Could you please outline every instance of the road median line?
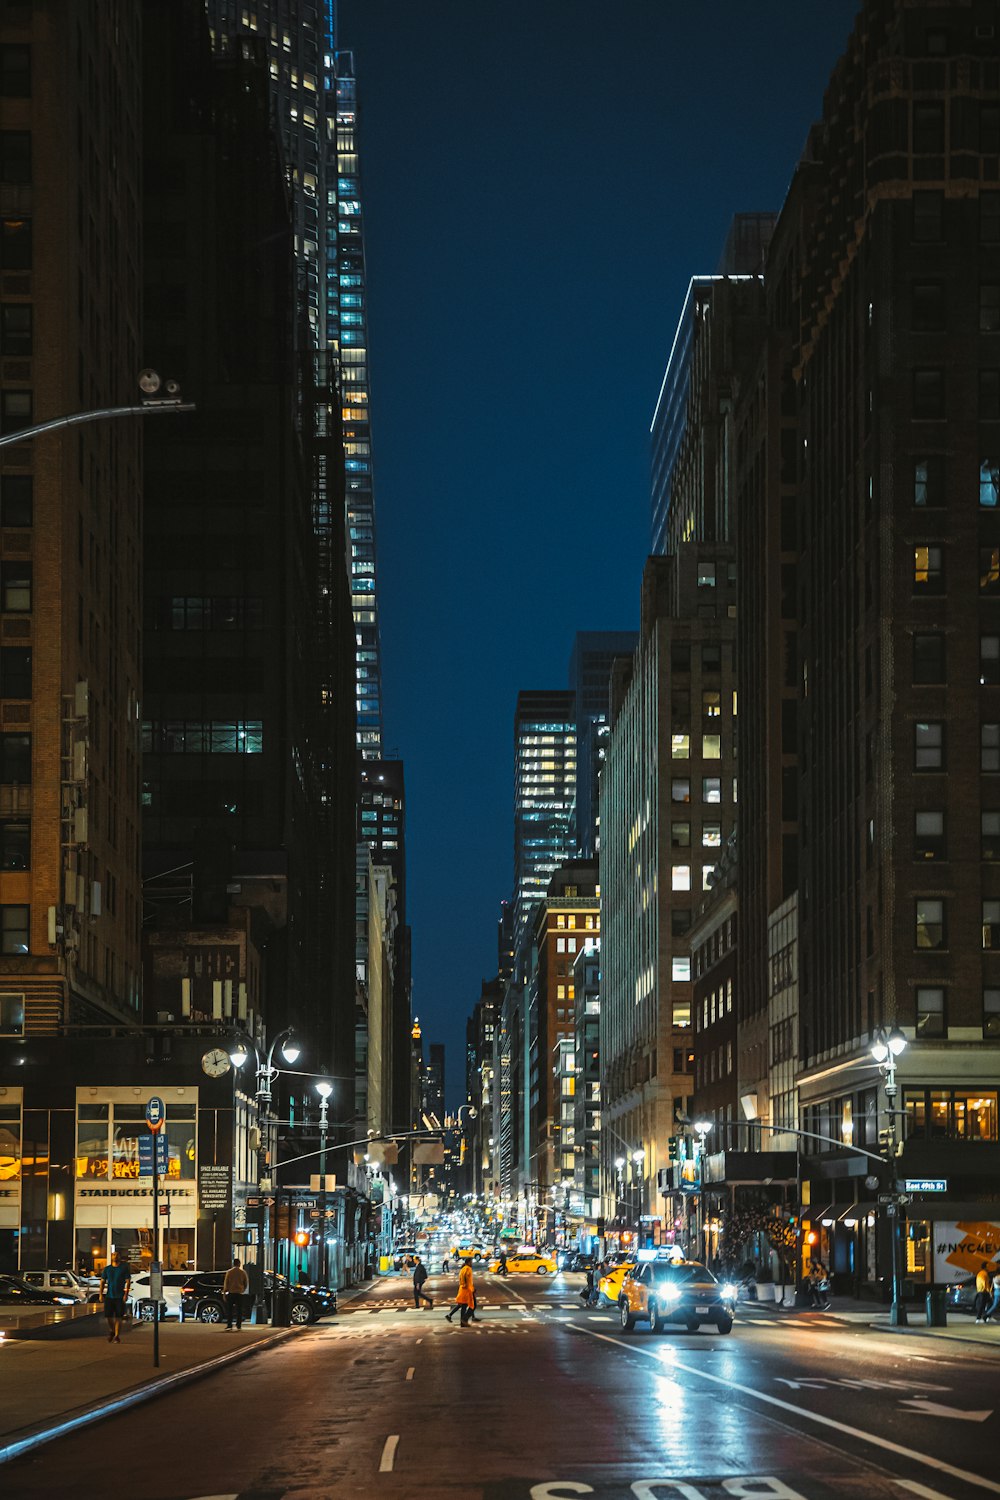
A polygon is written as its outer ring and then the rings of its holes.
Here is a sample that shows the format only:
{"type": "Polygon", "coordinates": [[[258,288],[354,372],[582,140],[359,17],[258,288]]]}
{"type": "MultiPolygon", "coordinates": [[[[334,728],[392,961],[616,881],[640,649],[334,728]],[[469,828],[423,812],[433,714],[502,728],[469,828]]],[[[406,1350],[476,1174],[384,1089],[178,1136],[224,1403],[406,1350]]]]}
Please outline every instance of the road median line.
{"type": "Polygon", "coordinates": [[[653,1359],[667,1375],[679,1371],[720,1385],[808,1421],[837,1431],[967,1483],[1000,1496],[1000,1484],[991,1480],[884,1438],[754,1389],[741,1383],[677,1361],[667,1365],[660,1359],[659,1354],[638,1344],[627,1342],[576,1324],[566,1324],[569,1331],[606,1342],[629,1352],[653,1359]]]}

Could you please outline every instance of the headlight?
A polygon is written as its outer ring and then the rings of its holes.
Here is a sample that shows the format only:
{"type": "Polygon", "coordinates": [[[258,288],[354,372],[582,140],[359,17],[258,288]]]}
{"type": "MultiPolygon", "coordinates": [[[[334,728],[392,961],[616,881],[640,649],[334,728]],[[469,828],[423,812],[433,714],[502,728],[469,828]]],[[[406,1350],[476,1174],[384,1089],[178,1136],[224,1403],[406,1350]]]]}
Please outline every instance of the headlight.
{"type": "Polygon", "coordinates": [[[63,1296],[58,1296],[57,1301],[59,1305],[67,1305],[71,1306],[75,1304],[76,1300],[75,1298],[63,1296]]]}
{"type": "Polygon", "coordinates": [[[667,1283],[662,1289],[662,1295],[666,1301],[671,1302],[679,1300],[682,1294],[682,1290],[678,1285],[671,1283],[667,1283]]]}
{"type": "Polygon", "coordinates": [[[738,1289],[734,1284],[730,1283],[722,1284],[721,1291],[721,1295],[723,1299],[737,1301],[738,1293],[738,1289]]]}

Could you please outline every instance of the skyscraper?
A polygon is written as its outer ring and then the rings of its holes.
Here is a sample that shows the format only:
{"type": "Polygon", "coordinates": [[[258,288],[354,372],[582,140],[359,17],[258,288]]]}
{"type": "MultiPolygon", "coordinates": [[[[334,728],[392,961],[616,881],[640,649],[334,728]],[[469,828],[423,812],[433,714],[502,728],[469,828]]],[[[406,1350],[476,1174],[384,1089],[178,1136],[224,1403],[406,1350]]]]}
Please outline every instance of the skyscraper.
{"type": "Polygon", "coordinates": [[[356,694],[357,742],[365,760],[381,757],[383,729],[380,643],[376,565],[376,539],[370,406],[370,380],[366,277],[358,133],[358,93],[352,52],[336,54],[336,264],[327,268],[327,329],[330,348],[336,352],[339,369],[344,445],[350,580],[356,639],[356,694]]]}
{"type": "Polygon", "coordinates": [[[575,696],[577,744],[577,772],[574,832],[577,853],[584,859],[595,857],[599,847],[599,775],[606,757],[610,728],[610,689],[612,665],[617,657],[632,657],[638,643],[638,632],[577,632],[569,666],[569,685],[575,696]]]}
{"type": "Polygon", "coordinates": [[[515,717],[514,856],[514,951],[524,938],[534,906],[545,896],[551,877],[560,864],[573,855],[572,814],[576,794],[577,748],[575,693],[567,690],[527,690],[518,695],[515,717]]]}
{"type": "Polygon", "coordinates": [[[364,245],[357,132],[357,89],[352,53],[337,51],[336,0],[260,0],[249,6],[239,0],[206,0],[218,49],[240,48],[267,61],[276,123],[281,137],[294,224],[294,241],[300,300],[299,348],[302,360],[312,364],[312,391],[303,393],[315,406],[315,438],[324,440],[314,468],[314,524],[330,545],[327,588],[338,575],[339,561],[332,553],[337,534],[331,511],[339,504],[339,485],[331,469],[339,463],[342,440],[347,502],[347,556],[355,637],[357,742],[364,758],[378,758],[382,748],[381,661],[377,603],[364,245]]]}

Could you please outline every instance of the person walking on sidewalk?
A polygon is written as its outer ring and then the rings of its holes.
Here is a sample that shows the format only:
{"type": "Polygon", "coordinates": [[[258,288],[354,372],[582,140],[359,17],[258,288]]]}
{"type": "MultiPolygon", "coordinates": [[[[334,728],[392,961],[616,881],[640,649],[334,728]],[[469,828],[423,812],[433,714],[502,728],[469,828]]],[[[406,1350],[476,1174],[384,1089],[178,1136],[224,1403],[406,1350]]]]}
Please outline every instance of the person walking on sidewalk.
{"type": "Polygon", "coordinates": [[[248,1277],[239,1259],[234,1257],[232,1265],[227,1271],[223,1283],[223,1293],[227,1316],[227,1331],[232,1331],[234,1311],[235,1311],[237,1332],[241,1330],[243,1309],[243,1299],[249,1287],[248,1277]]]}
{"type": "Polygon", "coordinates": [[[415,1308],[420,1309],[421,1298],[429,1307],[433,1308],[433,1301],[423,1290],[428,1275],[427,1269],[418,1255],[415,1261],[412,1279],[413,1279],[414,1301],[415,1308]]]}
{"type": "Polygon", "coordinates": [[[100,1292],[104,1299],[105,1313],[109,1330],[108,1341],[120,1342],[120,1330],[131,1282],[129,1268],[121,1263],[119,1252],[114,1250],[111,1264],[106,1266],[101,1277],[100,1292]]]}
{"type": "Polygon", "coordinates": [[[974,1302],[975,1320],[978,1325],[985,1321],[987,1309],[990,1305],[993,1282],[987,1262],[982,1262],[981,1268],[976,1277],[976,1293],[974,1302]]]}
{"type": "Polygon", "coordinates": [[[455,1302],[446,1316],[447,1321],[451,1322],[456,1311],[460,1312],[460,1326],[465,1327],[474,1313],[475,1297],[473,1275],[471,1267],[466,1261],[461,1268],[455,1302]]]}
{"type": "Polygon", "coordinates": [[[992,1323],[1000,1321],[996,1316],[997,1312],[1000,1307],[1000,1274],[994,1274],[993,1278],[992,1299],[986,1309],[984,1316],[984,1323],[992,1323]]]}

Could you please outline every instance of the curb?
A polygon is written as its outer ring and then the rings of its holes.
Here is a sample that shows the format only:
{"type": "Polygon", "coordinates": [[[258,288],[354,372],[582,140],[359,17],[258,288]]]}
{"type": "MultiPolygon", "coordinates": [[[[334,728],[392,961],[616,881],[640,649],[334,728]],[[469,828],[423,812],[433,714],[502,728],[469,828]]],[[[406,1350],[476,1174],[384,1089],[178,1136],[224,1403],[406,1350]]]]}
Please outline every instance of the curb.
{"type": "MultiPolygon", "coordinates": [[[[867,1323],[865,1326],[875,1331],[913,1336],[920,1336],[933,1339],[937,1338],[939,1342],[956,1343],[979,1348],[991,1348],[991,1342],[984,1339],[969,1337],[962,1333],[945,1334],[919,1326],[896,1326],[885,1323],[867,1323]]],[[[994,1349],[1000,1352],[1000,1340],[993,1344],[994,1349]]]]}
{"type": "Polygon", "coordinates": [[[299,1333],[300,1329],[287,1328],[244,1348],[222,1354],[209,1361],[155,1379],[142,1386],[134,1387],[76,1412],[72,1415],[54,1419],[48,1423],[26,1430],[10,1440],[0,1440],[0,1465],[20,1457],[52,1440],[119,1413],[265,1350],[299,1333]]]}

